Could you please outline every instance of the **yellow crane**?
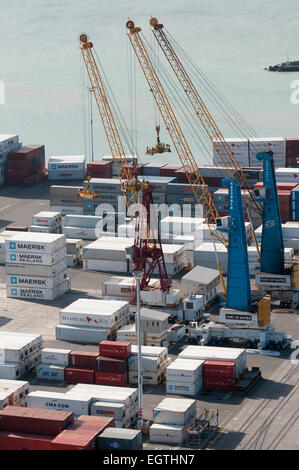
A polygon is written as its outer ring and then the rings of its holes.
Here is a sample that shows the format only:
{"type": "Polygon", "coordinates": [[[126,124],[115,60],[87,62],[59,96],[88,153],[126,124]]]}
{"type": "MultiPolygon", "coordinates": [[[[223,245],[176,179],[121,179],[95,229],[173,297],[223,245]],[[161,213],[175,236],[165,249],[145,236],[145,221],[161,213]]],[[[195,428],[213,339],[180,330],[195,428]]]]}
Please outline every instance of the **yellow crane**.
{"type": "Polygon", "coordinates": [[[177,119],[148,54],[140,35],[141,27],[135,27],[134,21],[130,20],[126,23],[128,37],[132,46],[156,103],[180,160],[185,171],[198,205],[203,205],[203,215],[211,233],[216,257],[217,266],[219,271],[224,294],[226,290],[216,248],[215,239],[221,242],[227,247],[227,240],[223,233],[217,231],[215,223],[216,219],[219,215],[215,204],[202,175],[199,170],[198,166],[184,135],[177,119]]]}
{"type": "Polygon", "coordinates": [[[177,54],[167,35],[164,30],[164,25],[159,23],[157,18],[152,17],[149,22],[152,28],[152,32],[177,78],[192,106],[194,111],[201,123],[212,143],[217,142],[217,151],[220,158],[230,177],[240,182],[241,188],[247,190],[250,196],[249,202],[244,198],[243,202],[251,225],[252,234],[257,248],[258,256],[260,256],[259,249],[254,230],[251,222],[250,211],[254,212],[257,214],[262,215],[263,210],[261,205],[255,199],[251,191],[251,187],[243,171],[228,145],[220,130],[209,111],[177,54]]]}
{"type": "Polygon", "coordinates": [[[159,154],[167,152],[171,152],[170,145],[162,143],[161,143],[159,135],[160,135],[160,127],[158,124],[156,127],[157,139],[156,143],[154,147],[147,147],[146,152],[147,155],[153,155],[158,153],[159,154]]]}

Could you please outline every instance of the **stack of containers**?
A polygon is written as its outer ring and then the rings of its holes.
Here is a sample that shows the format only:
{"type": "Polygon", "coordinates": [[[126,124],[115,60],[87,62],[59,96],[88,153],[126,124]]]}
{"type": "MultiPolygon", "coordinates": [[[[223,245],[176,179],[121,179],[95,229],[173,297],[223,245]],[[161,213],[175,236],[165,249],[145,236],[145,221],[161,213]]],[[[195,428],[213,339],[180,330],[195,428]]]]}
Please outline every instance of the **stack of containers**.
{"type": "Polygon", "coordinates": [[[275,170],[276,182],[279,183],[284,182],[291,183],[295,183],[299,184],[299,168],[278,168],[275,170]]]}
{"type": "Polygon", "coordinates": [[[172,398],[165,398],[159,405],[154,408],[153,417],[154,424],[150,427],[149,432],[150,442],[153,442],[169,444],[182,444],[185,442],[186,428],[194,424],[197,415],[196,404],[196,400],[172,398]]]}
{"type": "Polygon", "coordinates": [[[115,449],[119,450],[132,451],[136,451],[143,450],[142,441],[142,433],[140,430],[126,429],[119,429],[116,425],[116,428],[108,428],[103,431],[97,440],[97,450],[103,451],[104,450],[110,450],[110,451],[115,449]]]}
{"type": "Polygon", "coordinates": [[[90,406],[90,414],[95,415],[102,415],[114,417],[116,427],[128,427],[134,425],[139,414],[138,405],[138,392],[136,388],[119,387],[115,386],[82,384],[77,384],[70,390],[64,394],[66,399],[74,400],[78,400],[82,399],[89,400],[90,406]]]}
{"type": "MultiPolygon", "coordinates": [[[[115,163],[116,158],[118,161],[118,171],[120,171],[122,164],[123,157],[117,157],[110,155],[104,155],[102,158],[103,161],[107,161],[112,162],[112,173],[113,177],[117,177],[118,175],[117,169],[115,163]]],[[[136,155],[126,155],[126,159],[128,164],[131,164],[138,161],[138,156],[136,155]]]]}
{"type": "Polygon", "coordinates": [[[86,240],[95,240],[97,239],[102,228],[103,218],[101,217],[84,215],[66,215],[64,222],[63,232],[67,237],[74,238],[80,238],[86,240]]]}
{"type": "Polygon", "coordinates": [[[294,221],[299,221],[299,186],[298,186],[291,190],[291,220],[294,221]]]}
{"type": "MultiPolygon", "coordinates": [[[[86,201],[86,205],[85,208],[92,211],[96,211],[97,206],[100,204],[107,204],[107,212],[110,206],[110,212],[114,211],[112,210],[126,213],[126,205],[121,188],[120,182],[118,178],[113,179],[105,178],[91,178],[89,185],[94,194],[100,194],[100,199],[93,201],[86,201]]],[[[88,183],[86,180],[82,186],[87,187],[88,183]]]]}
{"type": "Polygon", "coordinates": [[[79,299],[60,311],[60,323],[56,328],[56,339],[66,341],[78,343],[98,343],[104,340],[109,340],[114,338],[118,329],[129,321],[130,310],[128,301],[93,299],[79,299]]]}
{"type": "Polygon", "coordinates": [[[69,358],[69,364],[65,371],[65,381],[69,383],[80,383],[95,384],[95,372],[97,365],[98,352],[82,351],[71,351],[69,358]]]}
{"type": "Polygon", "coordinates": [[[74,416],[72,412],[35,409],[13,406],[9,406],[0,412],[0,450],[51,450],[51,442],[55,437],[64,431],[64,429],[72,425],[74,421],[74,416]]]}
{"type": "Polygon", "coordinates": [[[203,366],[204,388],[207,389],[233,390],[235,382],[236,372],[236,366],[235,362],[219,361],[205,361],[203,366]]]}
{"type": "Polygon", "coordinates": [[[40,353],[42,341],[42,336],[34,334],[5,331],[0,331],[0,342],[1,346],[0,353],[0,378],[13,380],[18,379],[25,373],[34,368],[40,361],[40,353]]]}
{"type": "MultiPolygon", "coordinates": [[[[142,346],[141,349],[142,360],[143,380],[144,385],[156,385],[162,382],[165,378],[167,365],[168,365],[168,352],[167,348],[163,347],[142,346]]],[[[138,362],[138,347],[136,343],[136,345],[132,344],[131,349],[131,354],[128,360],[129,378],[129,384],[138,384],[138,376],[137,372],[138,362]]]]}
{"type": "MultiPolygon", "coordinates": [[[[181,359],[187,359],[198,360],[221,363],[225,362],[225,363],[229,362],[233,368],[234,373],[233,378],[235,379],[242,374],[246,367],[246,350],[239,348],[228,348],[208,346],[188,346],[177,356],[181,359]]],[[[205,379],[204,372],[203,374],[205,379]]]]}
{"type": "Polygon", "coordinates": [[[190,184],[170,183],[167,186],[166,202],[169,207],[169,212],[174,215],[184,215],[184,212],[189,211],[191,216],[195,216],[195,209],[197,202],[190,184]],[[180,212],[179,214],[175,213],[179,210],[180,212]],[[177,208],[176,206],[180,206],[177,208]]]}
{"type": "Polygon", "coordinates": [[[169,164],[171,162],[167,162],[163,164],[159,163],[148,163],[144,164],[143,169],[143,175],[146,176],[152,176],[159,177],[161,173],[161,169],[165,166],[169,164]]]}
{"type": "Polygon", "coordinates": [[[126,386],[128,379],[128,359],[131,353],[131,344],[127,342],[103,341],[99,344],[99,356],[97,359],[97,367],[95,375],[95,383],[101,385],[107,385],[126,386]]]}
{"type": "Polygon", "coordinates": [[[9,239],[5,241],[6,253],[6,272],[7,296],[17,298],[27,298],[45,300],[53,300],[65,293],[70,289],[70,281],[67,277],[66,264],[66,239],[65,235],[28,232],[24,233],[19,232],[9,239]]]}
{"type": "Polygon", "coordinates": [[[251,187],[252,187],[260,180],[260,176],[262,171],[262,167],[252,166],[250,167],[242,167],[242,171],[248,182],[250,186],[251,187]]]}
{"type": "Polygon", "coordinates": [[[113,174],[113,165],[112,161],[98,160],[87,164],[87,174],[92,178],[112,178],[113,174]]]}
{"type": "MultiPolygon", "coordinates": [[[[250,165],[249,154],[249,144],[248,139],[244,138],[226,138],[225,140],[227,145],[240,166],[246,166],[250,165]]],[[[223,148],[221,143],[218,139],[213,142],[213,165],[223,165],[223,161],[219,155],[218,150],[221,150],[223,148]]]]}
{"type": "Polygon", "coordinates": [[[66,239],[67,259],[67,266],[70,267],[75,266],[73,265],[81,264],[83,260],[83,240],[81,239],[76,239],[68,238],[66,239]]]}
{"type": "Polygon", "coordinates": [[[170,163],[160,167],[160,176],[171,177],[175,178],[175,171],[182,169],[182,166],[180,165],[175,165],[170,163]]]}
{"type": "Polygon", "coordinates": [[[274,166],[277,168],[286,166],[286,150],[285,139],[281,137],[267,137],[263,138],[249,138],[249,166],[256,166],[258,161],[256,158],[256,154],[271,151],[273,152],[273,156],[274,166]]]}
{"type": "Polygon", "coordinates": [[[200,392],[202,388],[203,376],[203,367],[204,361],[202,360],[180,359],[178,358],[167,367],[166,372],[166,393],[172,394],[196,396],[200,392]]]}
{"type": "Polygon", "coordinates": [[[0,134],[0,186],[1,186],[5,183],[6,177],[6,169],[7,159],[10,153],[17,150],[21,147],[21,143],[19,143],[19,135],[0,134]]]}
{"type": "Polygon", "coordinates": [[[32,216],[32,224],[30,227],[30,232],[51,233],[62,233],[62,219],[61,212],[42,211],[37,214],[32,216]]]}
{"type": "Polygon", "coordinates": [[[70,425],[51,441],[51,450],[96,450],[96,445],[98,437],[105,429],[111,426],[115,427],[113,418],[89,416],[80,416],[75,422],[70,425]]]}
{"type": "Polygon", "coordinates": [[[84,180],[86,173],[86,160],[84,155],[70,155],[66,156],[53,156],[49,157],[48,162],[48,179],[51,180],[84,180]]]}
{"type": "Polygon", "coordinates": [[[7,406],[26,406],[26,399],[29,392],[29,383],[26,381],[14,380],[4,379],[0,379],[0,411],[7,406]]]}
{"type": "Polygon", "coordinates": [[[280,210],[281,220],[283,223],[288,221],[291,220],[291,190],[278,190],[277,193],[278,193],[278,197],[280,210]]]}
{"type": "Polygon", "coordinates": [[[129,261],[126,256],[126,248],[132,247],[134,243],[134,238],[122,238],[118,237],[117,239],[108,237],[102,237],[91,243],[84,248],[83,255],[83,269],[87,270],[122,273],[129,273],[129,261]]]}
{"type": "Polygon", "coordinates": [[[299,165],[299,138],[297,137],[288,137],[285,139],[286,147],[286,167],[298,167],[299,165]]]}
{"type": "Polygon", "coordinates": [[[46,175],[45,166],[45,150],[44,145],[28,145],[18,149],[18,150],[11,152],[7,161],[7,184],[12,185],[17,185],[30,186],[39,183],[44,180],[46,175]]]}
{"type": "Polygon", "coordinates": [[[71,350],[64,349],[46,348],[41,349],[41,362],[36,368],[36,374],[37,378],[49,380],[60,381],[64,381],[65,377],[65,370],[69,363],[69,359],[71,350]]]}
{"type": "Polygon", "coordinates": [[[70,214],[74,214],[83,215],[84,209],[84,198],[78,197],[78,193],[81,188],[80,186],[65,186],[51,185],[50,188],[50,205],[51,211],[61,212],[62,215],[70,214]]]}
{"type": "Polygon", "coordinates": [[[6,255],[5,240],[10,238],[16,234],[16,231],[14,230],[4,230],[4,231],[0,233],[0,263],[1,265],[5,265],[6,261],[6,255]]]}
{"type": "Polygon", "coordinates": [[[204,166],[199,166],[199,170],[205,182],[208,186],[210,192],[214,192],[214,188],[218,188],[221,184],[221,180],[226,177],[227,177],[228,173],[227,168],[222,165],[215,166],[213,165],[202,165],[204,166]]]}

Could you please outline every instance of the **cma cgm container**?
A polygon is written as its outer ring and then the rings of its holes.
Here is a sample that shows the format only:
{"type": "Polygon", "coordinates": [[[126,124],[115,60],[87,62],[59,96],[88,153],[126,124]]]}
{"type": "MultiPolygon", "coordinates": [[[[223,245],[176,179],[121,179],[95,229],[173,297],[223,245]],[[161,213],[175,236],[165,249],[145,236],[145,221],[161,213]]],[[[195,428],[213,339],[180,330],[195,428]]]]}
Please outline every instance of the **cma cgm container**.
{"type": "Polygon", "coordinates": [[[114,418],[107,418],[91,416],[82,417],[81,415],[76,421],[54,439],[51,444],[51,450],[95,450],[96,446],[96,437],[109,426],[114,426],[114,418]]]}
{"type": "Polygon", "coordinates": [[[102,341],[99,346],[99,353],[101,356],[105,356],[119,358],[127,358],[130,356],[131,352],[131,343],[127,342],[104,341],[102,341]]]}
{"type": "Polygon", "coordinates": [[[42,434],[50,436],[55,436],[61,432],[74,421],[74,416],[73,412],[61,412],[53,410],[47,410],[14,406],[8,406],[0,412],[0,431],[21,432],[32,434],[42,434]]]}

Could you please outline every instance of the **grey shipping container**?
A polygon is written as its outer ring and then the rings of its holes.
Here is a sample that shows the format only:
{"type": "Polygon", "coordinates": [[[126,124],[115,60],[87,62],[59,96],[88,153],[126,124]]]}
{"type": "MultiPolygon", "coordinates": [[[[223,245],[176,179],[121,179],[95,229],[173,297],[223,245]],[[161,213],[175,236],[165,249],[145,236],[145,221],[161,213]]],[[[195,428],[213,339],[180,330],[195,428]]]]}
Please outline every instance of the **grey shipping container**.
{"type": "Polygon", "coordinates": [[[119,428],[106,428],[97,439],[97,450],[142,450],[142,434],[140,430],[125,429],[119,428]]]}

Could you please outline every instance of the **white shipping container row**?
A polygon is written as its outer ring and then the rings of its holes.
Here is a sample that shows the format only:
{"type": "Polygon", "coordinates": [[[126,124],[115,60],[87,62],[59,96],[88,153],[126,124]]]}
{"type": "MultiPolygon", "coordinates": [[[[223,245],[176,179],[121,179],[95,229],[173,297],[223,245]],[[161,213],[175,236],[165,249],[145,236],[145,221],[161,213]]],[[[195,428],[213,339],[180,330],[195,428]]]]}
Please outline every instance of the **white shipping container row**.
{"type": "Polygon", "coordinates": [[[86,172],[85,170],[73,170],[62,169],[58,170],[49,170],[48,173],[48,180],[53,180],[51,181],[60,180],[82,180],[85,178],[86,172]]]}
{"type": "Polygon", "coordinates": [[[33,351],[40,350],[42,345],[42,335],[39,334],[29,333],[10,331],[4,331],[0,330],[0,340],[2,340],[9,337],[12,338],[20,338],[24,343],[24,345],[27,345],[28,349],[29,352],[33,351]]]}
{"type": "Polygon", "coordinates": [[[88,326],[96,328],[99,327],[106,327],[110,328],[122,319],[128,316],[130,312],[129,302],[125,301],[121,301],[98,299],[79,299],[60,311],[60,320],[61,324],[77,326],[88,326]]]}
{"type": "Polygon", "coordinates": [[[9,252],[34,253],[49,254],[53,254],[57,252],[66,247],[66,237],[62,234],[33,234],[29,232],[19,232],[5,242],[6,250],[9,252]]]}
{"type": "Polygon", "coordinates": [[[65,218],[64,222],[65,226],[75,227],[82,228],[96,228],[97,225],[102,222],[103,218],[104,217],[96,216],[92,216],[82,215],[84,216],[76,215],[66,215],[65,218]]]}
{"type": "Polygon", "coordinates": [[[6,275],[6,282],[7,286],[20,287],[37,287],[43,289],[53,289],[55,288],[67,279],[67,271],[65,270],[58,274],[54,277],[44,277],[30,276],[10,275],[6,275]]]}
{"type": "Polygon", "coordinates": [[[138,393],[137,388],[122,387],[102,385],[84,384],[77,384],[70,390],[66,392],[66,396],[73,396],[77,395],[81,396],[85,396],[93,400],[105,402],[118,403],[122,403],[127,406],[135,409],[138,401],[138,393]]]}
{"type": "Polygon", "coordinates": [[[62,218],[60,212],[44,211],[39,212],[39,213],[32,216],[32,224],[35,225],[45,226],[49,227],[57,225],[61,225],[62,218]]]}
{"type": "MultiPolygon", "coordinates": [[[[158,357],[154,357],[146,356],[141,358],[142,366],[142,370],[148,372],[153,372],[158,373],[165,370],[166,368],[166,364],[162,368],[162,364],[158,357]]],[[[129,372],[134,370],[134,372],[138,370],[138,356],[130,356],[128,360],[128,366],[129,372]]]]}
{"type": "Polygon", "coordinates": [[[42,233],[55,233],[60,234],[62,231],[62,227],[57,225],[58,226],[47,226],[31,225],[29,228],[29,232],[42,233]]]}
{"type": "Polygon", "coordinates": [[[121,421],[123,425],[129,424],[130,417],[128,411],[127,407],[122,403],[112,403],[99,401],[95,401],[97,402],[92,403],[90,409],[90,414],[94,416],[112,417],[116,420],[121,421]]]}
{"type": "Polygon", "coordinates": [[[112,339],[113,335],[113,331],[111,329],[101,328],[84,327],[65,325],[60,324],[56,326],[56,339],[58,340],[82,344],[98,344],[102,341],[112,339]]]}
{"type": "Polygon", "coordinates": [[[29,393],[29,383],[26,381],[12,380],[4,379],[0,379],[0,396],[2,399],[0,397],[0,410],[4,408],[2,400],[5,398],[8,400],[6,405],[13,406],[26,406],[27,393],[29,393]]]}
{"type": "Polygon", "coordinates": [[[179,445],[185,443],[185,430],[183,426],[175,425],[176,424],[169,425],[157,424],[153,424],[149,429],[149,440],[153,443],[173,445],[177,444],[179,445]]]}
{"type": "Polygon", "coordinates": [[[6,263],[6,274],[11,274],[23,276],[49,277],[55,277],[67,269],[67,262],[66,258],[58,262],[51,265],[35,265],[12,263],[6,263]]]}
{"type": "Polygon", "coordinates": [[[48,169],[51,170],[55,171],[63,169],[78,170],[82,169],[81,170],[85,169],[86,163],[86,157],[83,155],[66,155],[62,156],[53,156],[49,157],[48,162],[48,169]]]}
{"type": "Polygon", "coordinates": [[[158,424],[176,424],[181,425],[185,427],[189,425],[195,421],[197,411],[196,410],[196,400],[188,399],[165,398],[153,409],[153,421],[158,424]]]}
{"type": "Polygon", "coordinates": [[[180,235],[184,234],[185,235],[189,235],[193,233],[195,229],[195,227],[203,223],[204,223],[204,218],[198,217],[185,217],[167,216],[161,220],[160,225],[161,229],[161,233],[170,234],[180,235]]]}
{"type": "Polygon", "coordinates": [[[228,348],[209,346],[188,346],[177,356],[181,359],[206,360],[214,361],[235,362],[236,366],[236,376],[242,373],[246,367],[246,350],[239,348],[228,348]]]}
{"type": "Polygon", "coordinates": [[[202,360],[180,359],[178,358],[169,365],[166,370],[166,376],[167,380],[175,382],[202,383],[203,367],[204,361],[202,360]]]}
{"type": "Polygon", "coordinates": [[[45,348],[44,347],[41,351],[41,362],[44,364],[59,365],[63,365],[67,366],[69,363],[69,356],[71,352],[71,350],[67,349],[45,348]]]}
{"type": "Polygon", "coordinates": [[[65,215],[72,214],[83,215],[84,211],[84,208],[82,207],[71,206],[65,205],[57,205],[51,204],[50,207],[51,211],[60,211],[63,216],[65,215]]]}
{"type": "Polygon", "coordinates": [[[91,402],[90,398],[74,396],[65,396],[68,394],[63,393],[40,391],[32,391],[27,396],[27,408],[34,408],[47,409],[61,411],[69,411],[73,412],[76,417],[82,415],[89,415],[89,407],[91,402]]]}
{"type": "Polygon", "coordinates": [[[78,227],[66,226],[66,224],[63,228],[63,233],[68,237],[80,238],[84,240],[96,240],[98,239],[100,234],[100,230],[95,228],[86,228],[78,227]]]}
{"type": "Polygon", "coordinates": [[[298,183],[299,179],[299,168],[277,168],[275,172],[276,180],[276,182],[283,182],[298,183]]]}
{"type": "Polygon", "coordinates": [[[49,380],[60,381],[64,381],[65,375],[65,370],[66,366],[62,365],[52,364],[54,365],[40,363],[36,368],[36,377],[39,378],[43,378],[49,380]]]}
{"type": "MultiPolygon", "coordinates": [[[[27,253],[8,251],[6,253],[6,263],[27,264],[34,264],[43,265],[47,266],[55,264],[62,260],[66,258],[66,247],[51,254],[43,254],[31,252],[32,253],[27,253]]],[[[44,235],[46,234],[41,234],[44,235]]]]}
{"type": "Polygon", "coordinates": [[[70,290],[70,279],[67,279],[53,289],[43,289],[33,288],[15,287],[7,286],[6,293],[7,291],[7,297],[18,298],[26,298],[44,300],[54,300],[70,290]]]}
{"type": "Polygon", "coordinates": [[[93,259],[83,259],[83,270],[87,270],[103,272],[118,273],[129,273],[129,267],[127,261],[113,261],[93,259]]]}
{"type": "Polygon", "coordinates": [[[10,379],[14,380],[18,379],[21,375],[21,368],[19,363],[4,363],[0,362],[0,379],[10,379]]]}

